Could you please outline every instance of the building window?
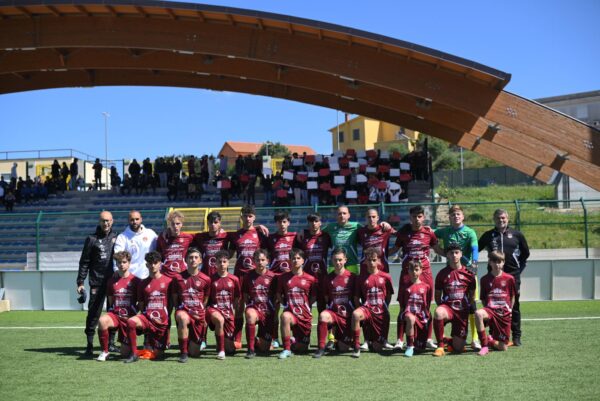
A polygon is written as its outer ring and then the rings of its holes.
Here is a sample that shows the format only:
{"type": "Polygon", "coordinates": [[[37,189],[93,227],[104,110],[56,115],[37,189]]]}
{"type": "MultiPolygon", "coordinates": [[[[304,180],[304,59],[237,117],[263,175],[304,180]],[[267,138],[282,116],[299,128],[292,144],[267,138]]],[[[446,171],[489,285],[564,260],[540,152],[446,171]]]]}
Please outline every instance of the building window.
{"type": "Polygon", "coordinates": [[[356,141],[360,140],[360,129],[353,129],[353,140],[356,141]]]}
{"type": "Polygon", "coordinates": [[[339,131],[338,136],[338,141],[339,143],[343,143],[344,141],[344,133],[343,131],[339,131]]]}

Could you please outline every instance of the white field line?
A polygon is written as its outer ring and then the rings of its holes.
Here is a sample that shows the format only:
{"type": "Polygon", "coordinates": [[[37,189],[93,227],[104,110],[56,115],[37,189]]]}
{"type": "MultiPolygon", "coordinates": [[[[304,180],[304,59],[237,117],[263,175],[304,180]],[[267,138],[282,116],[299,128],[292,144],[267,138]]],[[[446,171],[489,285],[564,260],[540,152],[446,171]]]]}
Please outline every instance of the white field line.
{"type": "MultiPolygon", "coordinates": [[[[25,326],[0,326],[0,330],[36,330],[59,329],[84,329],[84,326],[37,326],[33,327],[25,326]]],[[[572,317],[538,318],[523,318],[522,321],[561,321],[584,320],[595,320],[600,319],[600,316],[591,316],[587,317],[572,317]]],[[[391,321],[390,324],[393,325],[397,323],[396,321],[391,321]]],[[[317,326],[317,324],[312,324],[312,326],[317,326]]],[[[173,330],[177,328],[172,328],[173,330]]]]}

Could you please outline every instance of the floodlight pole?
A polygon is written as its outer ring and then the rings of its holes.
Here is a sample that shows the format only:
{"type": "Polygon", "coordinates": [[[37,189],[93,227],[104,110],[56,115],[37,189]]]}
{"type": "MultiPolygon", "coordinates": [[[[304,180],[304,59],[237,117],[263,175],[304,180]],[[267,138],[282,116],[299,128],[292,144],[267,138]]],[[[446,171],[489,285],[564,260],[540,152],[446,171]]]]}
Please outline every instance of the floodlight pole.
{"type": "Polygon", "coordinates": [[[109,177],[108,156],[108,132],[107,125],[108,119],[111,115],[107,112],[102,112],[103,117],[104,115],[105,129],[105,167],[106,171],[105,178],[105,187],[108,191],[109,177]]]}

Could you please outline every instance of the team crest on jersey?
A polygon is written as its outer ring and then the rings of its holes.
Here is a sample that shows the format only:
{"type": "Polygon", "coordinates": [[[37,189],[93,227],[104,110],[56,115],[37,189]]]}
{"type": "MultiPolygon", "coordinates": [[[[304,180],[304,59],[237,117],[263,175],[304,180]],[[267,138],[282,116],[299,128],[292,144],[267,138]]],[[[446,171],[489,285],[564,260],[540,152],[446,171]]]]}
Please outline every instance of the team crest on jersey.
{"type": "Polygon", "coordinates": [[[383,284],[384,283],[384,279],[383,278],[379,278],[378,280],[379,284],[383,284]]]}
{"type": "Polygon", "coordinates": [[[165,288],[165,284],[164,283],[160,283],[160,288],[163,289],[165,288]]]}
{"type": "Polygon", "coordinates": [[[148,241],[148,237],[143,237],[143,241],[148,241]]]}
{"type": "Polygon", "coordinates": [[[252,235],[252,238],[257,238],[257,234],[256,233],[252,233],[251,237],[252,235]]]}
{"type": "Polygon", "coordinates": [[[508,233],[507,236],[507,238],[511,238],[514,236],[510,233],[508,233]]]}
{"type": "Polygon", "coordinates": [[[233,286],[232,282],[228,281],[227,284],[228,287],[232,287],[233,286]]]}
{"type": "Polygon", "coordinates": [[[505,287],[506,286],[506,282],[505,281],[501,281],[501,283],[500,283],[502,287],[505,287]]]}
{"type": "Polygon", "coordinates": [[[306,280],[302,279],[304,280],[301,280],[301,284],[302,286],[306,285],[306,280]]]}
{"type": "Polygon", "coordinates": [[[270,279],[265,279],[264,281],[265,285],[269,285],[271,281],[270,279]]]}
{"type": "Polygon", "coordinates": [[[344,284],[347,284],[349,280],[347,277],[345,278],[344,279],[344,284]]]}
{"type": "Polygon", "coordinates": [[[425,292],[423,288],[420,288],[419,291],[420,294],[424,294],[424,292],[425,292]]]}

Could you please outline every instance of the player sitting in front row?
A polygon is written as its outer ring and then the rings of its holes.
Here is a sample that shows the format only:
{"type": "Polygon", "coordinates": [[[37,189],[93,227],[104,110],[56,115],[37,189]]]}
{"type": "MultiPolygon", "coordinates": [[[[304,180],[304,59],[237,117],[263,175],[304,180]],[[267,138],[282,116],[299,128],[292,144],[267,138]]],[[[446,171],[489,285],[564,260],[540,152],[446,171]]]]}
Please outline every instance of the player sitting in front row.
{"type": "Polygon", "coordinates": [[[279,354],[279,359],[285,359],[292,356],[292,351],[297,352],[307,351],[309,346],[310,340],[312,320],[312,315],[311,308],[316,299],[316,286],[317,282],[314,277],[303,271],[303,267],[305,260],[303,251],[294,248],[290,251],[291,271],[283,274],[278,277],[277,302],[283,306],[283,312],[281,316],[281,333],[283,341],[284,350],[279,354]],[[292,331],[294,336],[294,343],[292,347],[292,331]]]}
{"type": "MultiPolygon", "coordinates": [[[[400,333],[406,332],[407,340],[407,347],[404,355],[408,357],[413,357],[415,347],[419,350],[424,350],[426,346],[428,334],[428,326],[431,322],[430,306],[431,304],[431,293],[429,285],[420,281],[420,276],[423,270],[420,261],[411,259],[408,263],[407,268],[412,284],[408,287],[400,289],[400,313],[397,321],[402,323],[403,329],[400,333]]],[[[403,348],[403,334],[397,341],[395,348],[403,348]]]]}
{"type": "Polygon", "coordinates": [[[167,307],[170,296],[175,302],[174,289],[174,283],[171,278],[161,274],[161,262],[162,258],[159,252],[153,251],[145,255],[146,266],[150,273],[149,277],[143,280],[138,288],[138,308],[142,313],[132,317],[127,322],[128,326],[127,335],[131,349],[130,357],[123,362],[128,363],[136,362],[141,357],[149,359],[153,359],[162,356],[168,340],[167,332],[168,328],[168,322],[167,307]],[[138,331],[148,335],[149,343],[153,350],[146,355],[139,356],[137,350],[137,337],[138,331]]]}
{"type": "Polygon", "coordinates": [[[352,343],[351,325],[352,313],[354,309],[352,298],[354,296],[356,276],[344,267],[347,261],[346,253],[343,248],[337,248],[333,250],[332,257],[334,267],[334,271],[328,274],[323,280],[321,287],[326,305],[328,308],[320,313],[317,331],[318,333],[318,348],[312,357],[319,358],[325,354],[325,348],[329,327],[332,326],[336,338],[338,339],[337,343],[339,351],[347,351],[350,347],[352,343]]]}
{"type": "Polygon", "coordinates": [[[228,272],[229,264],[229,253],[226,251],[219,251],[215,256],[217,264],[217,273],[211,278],[210,305],[207,310],[209,319],[209,328],[215,332],[217,351],[216,359],[225,360],[225,352],[232,355],[235,351],[234,339],[235,331],[234,312],[240,300],[240,283],[238,277],[228,272]]]}
{"type": "Polygon", "coordinates": [[[202,260],[200,250],[194,247],[190,247],[187,251],[185,258],[187,265],[187,269],[181,273],[177,282],[177,289],[178,303],[176,303],[177,309],[175,316],[177,325],[178,337],[180,352],[179,362],[184,363],[188,362],[188,355],[195,357],[200,356],[200,345],[207,325],[206,318],[206,306],[210,291],[211,281],[209,277],[199,271],[202,260]]]}
{"type": "Polygon", "coordinates": [[[484,307],[476,311],[475,316],[477,329],[482,345],[479,355],[484,356],[489,352],[489,347],[502,351],[507,350],[511,330],[512,308],[516,292],[515,280],[513,276],[504,272],[503,270],[505,258],[503,253],[496,251],[492,251],[488,256],[489,264],[491,268],[490,272],[482,278],[480,285],[480,297],[484,307]],[[485,335],[485,328],[486,322],[490,328],[490,338],[485,335]]]}
{"type": "Polygon", "coordinates": [[[351,356],[355,358],[360,357],[360,327],[362,323],[365,340],[369,343],[369,348],[377,352],[381,350],[386,342],[389,329],[390,317],[388,307],[392,295],[394,291],[390,274],[377,270],[380,263],[380,250],[376,248],[368,248],[364,253],[367,264],[367,273],[359,276],[355,289],[354,304],[361,305],[360,301],[362,300],[362,306],[355,309],[352,315],[352,325],[354,345],[354,351],[351,356]]]}
{"type": "Polygon", "coordinates": [[[276,276],[274,272],[268,269],[270,261],[268,252],[264,249],[259,249],[254,252],[253,258],[256,268],[245,275],[242,281],[242,296],[246,306],[245,313],[247,348],[246,359],[253,359],[256,355],[255,348],[257,337],[256,327],[258,323],[258,347],[259,351],[265,353],[269,351],[272,339],[272,334],[275,330],[275,321],[274,296],[276,288],[276,276]]]}
{"type": "Polygon", "coordinates": [[[475,281],[475,276],[461,264],[462,252],[459,243],[450,243],[445,249],[448,265],[437,274],[435,282],[435,298],[437,305],[434,316],[434,332],[439,345],[432,356],[440,357],[445,355],[444,346],[445,342],[444,333],[444,325],[450,321],[452,325],[452,347],[455,352],[462,352],[466,342],[469,312],[471,305],[474,301],[475,281]]]}
{"type": "Polygon", "coordinates": [[[105,361],[109,355],[109,330],[118,330],[118,339],[121,344],[121,355],[126,356],[130,354],[130,349],[127,337],[127,323],[128,319],[137,314],[136,305],[138,287],[141,280],[129,272],[129,268],[131,260],[131,254],[125,250],[114,254],[113,257],[117,266],[117,270],[109,280],[107,286],[107,292],[108,304],[107,313],[101,316],[99,321],[98,334],[102,351],[96,360],[101,361],[105,361]]]}

